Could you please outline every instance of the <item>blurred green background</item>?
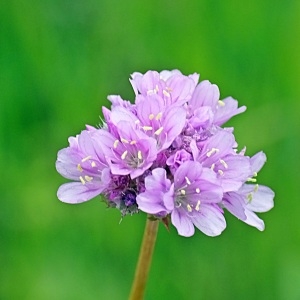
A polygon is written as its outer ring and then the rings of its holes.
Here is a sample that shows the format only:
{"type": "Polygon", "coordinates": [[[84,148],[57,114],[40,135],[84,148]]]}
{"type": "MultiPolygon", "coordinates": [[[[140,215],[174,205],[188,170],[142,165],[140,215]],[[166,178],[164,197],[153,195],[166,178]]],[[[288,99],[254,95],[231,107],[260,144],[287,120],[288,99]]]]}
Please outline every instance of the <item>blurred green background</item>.
{"type": "Polygon", "coordinates": [[[231,95],[249,108],[245,114],[236,117],[228,125],[236,126],[235,133],[241,149],[246,144],[249,156],[263,149],[268,157],[268,162],[259,175],[259,182],[270,186],[276,191],[275,207],[271,212],[261,215],[267,225],[263,234],[226,214],[228,227],[220,237],[210,238],[198,231],[193,238],[179,237],[173,227],[169,234],[161,225],[145,299],[300,299],[300,268],[299,179],[300,161],[299,157],[300,67],[300,1],[208,1],[174,1],[56,0],[3,1],[0,6],[0,88],[0,157],[3,176],[0,183],[1,195],[0,222],[0,299],[73,299],[127,299],[129,293],[145,222],[145,215],[141,214],[125,218],[119,226],[120,214],[115,210],[108,210],[98,199],[74,206],[61,203],[56,196],[57,187],[65,181],[56,171],[54,166],[58,150],[67,146],[67,138],[80,132],[86,124],[98,125],[102,105],[108,105],[107,94],[120,94],[126,99],[133,99],[133,94],[128,78],[134,71],[160,70],[177,68],[186,74],[197,72],[220,87],[222,98],[231,95]]]}

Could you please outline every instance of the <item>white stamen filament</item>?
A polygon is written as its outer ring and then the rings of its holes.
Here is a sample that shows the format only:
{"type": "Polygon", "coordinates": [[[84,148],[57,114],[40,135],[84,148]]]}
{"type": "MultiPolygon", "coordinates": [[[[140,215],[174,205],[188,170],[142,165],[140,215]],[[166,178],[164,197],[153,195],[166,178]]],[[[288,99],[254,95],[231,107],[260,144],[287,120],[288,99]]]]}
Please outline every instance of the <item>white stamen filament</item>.
{"type": "Polygon", "coordinates": [[[79,177],[79,178],[82,184],[84,185],[86,183],[82,176],[79,177]]]}
{"type": "Polygon", "coordinates": [[[195,208],[196,211],[199,211],[200,209],[200,205],[201,203],[199,199],[197,202],[197,204],[195,208]]]}

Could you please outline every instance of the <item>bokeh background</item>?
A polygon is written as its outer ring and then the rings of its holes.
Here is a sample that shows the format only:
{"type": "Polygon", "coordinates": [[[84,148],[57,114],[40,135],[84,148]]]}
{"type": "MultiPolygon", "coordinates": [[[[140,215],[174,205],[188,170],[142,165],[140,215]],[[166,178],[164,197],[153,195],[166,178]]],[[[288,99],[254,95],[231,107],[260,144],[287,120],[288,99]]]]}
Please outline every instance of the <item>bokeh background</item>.
{"type": "Polygon", "coordinates": [[[145,222],[145,215],[141,214],[125,218],[119,226],[120,215],[118,211],[109,209],[98,199],[74,206],[61,203],[56,196],[57,187],[66,181],[56,171],[54,166],[58,150],[67,146],[67,138],[80,132],[86,124],[98,125],[102,105],[108,105],[107,94],[120,94],[126,99],[133,99],[133,92],[128,80],[130,73],[179,68],[184,74],[201,73],[201,79],[208,79],[220,87],[222,98],[231,95],[249,108],[245,113],[234,118],[228,125],[236,127],[235,132],[241,149],[246,144],[249,156],[263,149],[269,158],[258,178],[260,183],[268,185],[276,191],[275,209],[261,216],[267,225],[263,234],[226,214],[228,227],[220,237],[210,239],[198,231],[193,238],[181,238],[173,228],[168,232],[161,225],[159,233],[145,299],[300,299],[300,263],[299,182],[300,178],[299,139],[300,86],[299,82],[300,60],[300,1],[234,1],[181,1],[51,0],[3,1],[0,7],[0,74],[0,158],[1,162],[0,253],[0,299],[52,299],[127,299],[129,293],[145,222]]]}

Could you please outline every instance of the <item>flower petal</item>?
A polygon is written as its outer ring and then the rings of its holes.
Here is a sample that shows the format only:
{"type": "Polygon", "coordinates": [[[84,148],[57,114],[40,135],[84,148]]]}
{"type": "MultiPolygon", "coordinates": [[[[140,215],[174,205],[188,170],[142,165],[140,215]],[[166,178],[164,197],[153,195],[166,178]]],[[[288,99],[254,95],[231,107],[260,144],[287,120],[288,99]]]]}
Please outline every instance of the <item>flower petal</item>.
{"type": "Polygon", "coordinates": [[[226,228],[226,222],[224,217],[221,211],[218,207],[211,205],[202,204],[201,206],[200,204],[200,209],[198,212],[194,211],[192,221],[195,226],[204,233],[209,236],[215,236],[220,235],[222,231],[226,228]]]}
{"type": "Polygon", "coordinates": [[[63,202],[71,204],[75,204],[87,201],[95,197],[100,194],[103,190],[103,188],[99,188],[98,186],[92,186],[88,184],[84,185],[80,182],[70,182],[72,183],[67,183],[60,186],[57,193],[58,199],[62,201],[63,202]]]}
{"type": "Polygon", "coordinates": [[[181,214],[179,209],[176,209],[172,211],[171,218],[172,223],[176,228],[178,232],[178,234],[183,236],[188,237],[193,235],[195,230],[192,222],[185,214],[185,212],[181,214]]]}

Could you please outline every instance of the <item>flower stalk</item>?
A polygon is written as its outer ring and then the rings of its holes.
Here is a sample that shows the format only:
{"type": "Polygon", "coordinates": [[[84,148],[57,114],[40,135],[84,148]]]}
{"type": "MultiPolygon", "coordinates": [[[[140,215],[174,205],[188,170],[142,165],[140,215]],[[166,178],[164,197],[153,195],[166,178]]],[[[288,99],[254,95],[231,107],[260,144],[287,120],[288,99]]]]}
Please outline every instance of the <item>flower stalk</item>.
{"type": "Polygon", "coordinates": [[[144,294],[146,286],[148,276],[150,268],[156,240],[159,222],[158,220],[154,220],[147,217],[146,225],[142,242],[138,261],[132,286],[129,299],[132,300],[138,300],[143,299],[144,294]]]}

